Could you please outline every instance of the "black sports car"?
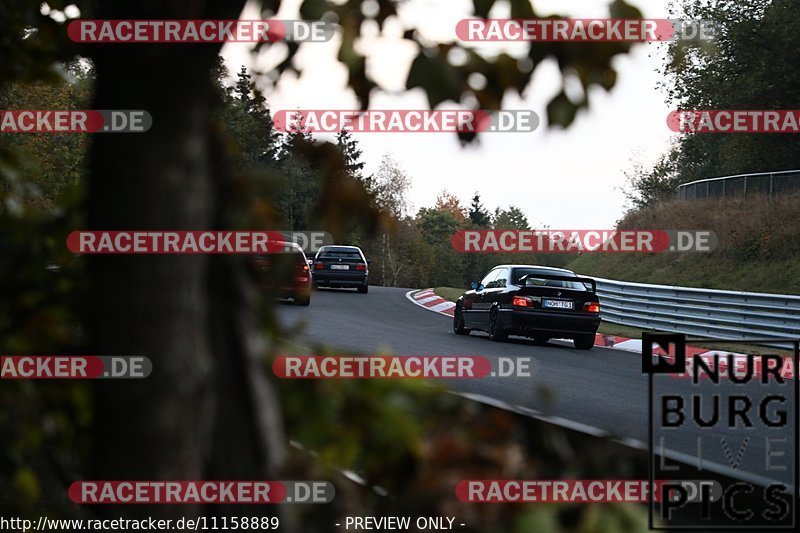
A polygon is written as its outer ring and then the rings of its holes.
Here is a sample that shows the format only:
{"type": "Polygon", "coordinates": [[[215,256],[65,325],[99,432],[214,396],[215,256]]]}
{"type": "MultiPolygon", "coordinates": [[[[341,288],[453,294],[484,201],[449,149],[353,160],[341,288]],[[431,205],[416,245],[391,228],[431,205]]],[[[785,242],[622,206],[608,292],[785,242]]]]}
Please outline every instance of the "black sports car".
{"type": "Polygon", "coordinates": [[[595,280],[588,278],[579,277],[572,271],[547,267],[526,265],[500,265],[493,268],[481,282],[472,282],[472,290],[466,292],[457,300],[454,314],[453,329],[456,334],[467,335],[473,329],[488,332],[491,340],[504,341],[510,335],[519,335],[533,338],[536,343],[545,343],[552,338],[572,339],[576,348],[588,350],[592,348],[600,321],[600,309],[595,280]]]}

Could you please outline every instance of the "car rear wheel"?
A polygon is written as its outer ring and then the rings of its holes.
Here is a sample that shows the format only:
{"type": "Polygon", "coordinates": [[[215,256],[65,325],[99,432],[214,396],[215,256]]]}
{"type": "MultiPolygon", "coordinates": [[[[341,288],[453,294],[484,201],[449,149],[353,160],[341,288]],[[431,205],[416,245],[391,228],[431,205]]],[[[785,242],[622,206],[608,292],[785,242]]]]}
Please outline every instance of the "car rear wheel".
{"type": "Polygon", "coordinates": [[[582,350],[589,350],[593,348],[594,344],[595,336],[593,335],[582,335],[584,336],[577,337],[573,340],[575,348],[582,350]]]}
{"type": "Polygon", "coordinates": [[[358,292],[361,293],[368,293],[368,289],[369,285],[368,284],[364,284],[364,285],[358,287],[358,292]]]}
{"type": "Polygon", "coordinates": [[[464,323],[463,314],[461,310],[461,306],[457,305],[454,313],[453,324],[453,329],[455,334],[460,335],[469,335],[471,330],[464,327],[464,323]]]}
{"type": "Polygon", "coordinates": [[[293,298],[293,302],[295,305],[302,306],[309,306],[310,304],[310,295],[304,295],[302,296],[296,296],[293,298]]]}
{"type": "Polygon", "coordinates": [[[538,346],[545,345],[550,339],[549,337],[543,336],[534,336],[533,339],[533,343],[538,346]]]}
{"type": "Polygon", "coordinates": [[[504,342],[508,338],[508,333],[501,328],[498,319],[498,313],[496,308],[493,308],[490,313],[489,336],[490,339],[497,342],[504,342]]]}

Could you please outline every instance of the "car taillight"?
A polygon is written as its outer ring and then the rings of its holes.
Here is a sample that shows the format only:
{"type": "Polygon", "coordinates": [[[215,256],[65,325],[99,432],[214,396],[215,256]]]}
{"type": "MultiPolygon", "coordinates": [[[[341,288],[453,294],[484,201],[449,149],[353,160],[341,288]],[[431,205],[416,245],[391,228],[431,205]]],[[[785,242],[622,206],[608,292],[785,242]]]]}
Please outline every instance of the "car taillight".
{"type": "Polygon", "coordinates": [[[587,312],[595,313],[599,313],[600,311],[600,306],[598,302],[586,302],[585,304],[584,302],[583,310],[587,312]]]}
{"type": "Polygon", "coordinates": [[[323,270],[325,265],[321,262],[317,262],[314,266],[315,270],[323,270]]]}
{"type": "Polygon", "coordinates": [[[520,296],[514,296],[512,302],[513,306],[518,307],[533,307],[533,301],[530,297],[520,296]]]}
{"type": "Polygon", "coordinates": [[[302,265],[302,269],[305,273],[305,271],[309,271],[309,266],[307,264],[303,264],[305,265],[302,265]]]}
{"type": "Polygon", "coordinates": [[[359,271],[366,271],[366,265],[364,264],[359,264],[357,265],[356,266],[356,270],[359,271]]]}

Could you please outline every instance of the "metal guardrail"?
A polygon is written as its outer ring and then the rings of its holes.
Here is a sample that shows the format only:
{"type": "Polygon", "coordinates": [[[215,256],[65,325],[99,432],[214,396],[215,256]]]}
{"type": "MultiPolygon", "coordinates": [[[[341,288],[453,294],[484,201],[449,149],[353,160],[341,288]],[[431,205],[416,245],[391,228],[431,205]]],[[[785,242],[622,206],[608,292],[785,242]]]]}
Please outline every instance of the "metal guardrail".
{"type": "Polygon", "coordinates": [[[690,200],[706,198],[716,198],[737,197],[746,198],[750,195],[760,194],[773,195],[800,191],[800,170],[785,171],[766,173],[745,174],[699,180],[677,186],[679,200],[690,200]]]}
{"type": "MultiPolygon", "coordinates": [[[[800,296],[718,290],[624,282],[595,278],[601,305],[601,318],[609,322],[640,328],[723,339],[772,338],[779,339],[800,338],[800,296]]],[[[779,343],[769,345],[784,346],[779,343]]]]}

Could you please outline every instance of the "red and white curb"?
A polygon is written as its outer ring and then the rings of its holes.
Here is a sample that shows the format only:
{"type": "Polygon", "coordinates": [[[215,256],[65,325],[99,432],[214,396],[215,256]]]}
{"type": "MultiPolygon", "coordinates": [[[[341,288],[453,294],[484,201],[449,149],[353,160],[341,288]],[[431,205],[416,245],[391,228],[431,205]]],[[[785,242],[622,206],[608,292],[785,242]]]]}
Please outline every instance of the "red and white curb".
{"type": "MultiPolygon", "coordinates": [[[[406,293],[406,297],[415,304],[434,312],[451,317],[454,315],[455,304],[435,294],[433,288],[423,290],[411,290],[406,293]]],[[[613,335],[598,333],[595,338],[595,346],[642,354],[642,339],[634,339],[613,335]]],[[[717,354],[725,354],[730,353],[735,356],[734,361],[746,360],[747,355],[733,352],[722,351],[692,346],[686,346],[686,352],[688,356],[701,355],[711,357],[717,354]]],[[[783,377],[793,378],[794,374],[792,358],[788,358],[781,371],[783,377]]]]}
{"type": "Polygon", "coordinates": [[[455,303],[447,300],[435,294],[432,288],[418,291],[412,290],[405,294],[407,298],[414,303],[431,311],[444,315],[452,317],[454,314],[455,303]]]}

